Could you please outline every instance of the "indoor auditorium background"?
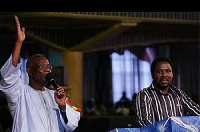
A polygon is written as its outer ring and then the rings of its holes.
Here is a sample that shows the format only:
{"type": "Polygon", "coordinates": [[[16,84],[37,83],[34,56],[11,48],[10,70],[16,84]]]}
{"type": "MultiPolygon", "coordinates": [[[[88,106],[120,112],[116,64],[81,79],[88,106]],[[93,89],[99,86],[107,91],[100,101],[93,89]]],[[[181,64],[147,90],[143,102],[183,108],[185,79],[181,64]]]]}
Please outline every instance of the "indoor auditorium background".
{"type": "MultiPolygon", "coordinates": [[[[120,127],[137,127],[135,109],[134,105],[135,101],[135,95],[143,88],[149,86],[152,80],[150,72],[150,65],[153,59],[161,56],[171,58],[175,65],[174,78],[173,82],[178,88],[183,90],[196,102],[200,105],[200,83],[199,78],[200,68],[199,61],[200,53],[199,29],[200,12],[0,12],[0,50],[1,48],[0,66],[3,65],[10,55],[15,41],[15,26],[14,15],[18,16],[22,27],[23,25],[26,29],[26,39],[23,44],[21,60],[23,62],[22,77],[27,83],[27,76],[25,70],[25,66],[27,58],[36,53],[41,53],[47,56],[52,66],[56,81],[66,89],[66,93],[69,97],[72,104],[82,109],[81,118],[79,126],[75,131],[78,132],[87,131],[103,132],[120,127]]],[[[0,130],[10,132],[12,124],[12,119],[9,113],[5,95],[0,91],[0,130]]]]}

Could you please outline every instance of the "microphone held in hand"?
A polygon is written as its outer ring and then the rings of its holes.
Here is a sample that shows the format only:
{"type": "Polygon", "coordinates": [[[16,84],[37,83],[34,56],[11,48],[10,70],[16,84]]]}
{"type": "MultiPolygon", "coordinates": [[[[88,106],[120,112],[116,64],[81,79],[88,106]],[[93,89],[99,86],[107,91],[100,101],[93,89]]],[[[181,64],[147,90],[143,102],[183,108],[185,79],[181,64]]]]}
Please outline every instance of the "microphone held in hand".
{"type": "MultiPolygon", "coordinates": [[[[55,90],[57,90],[57,89],[59,86],[56,82],[54,78],[53,77],[52,73],[48,73],[45,78],[45,79],[47,83],[52,85],[55,90]]],[[[64,96],[61,94],[57,96],[61,97],[59,98],[61,98],[64,96]]]]}
{"type": "Polygon", "coordinates": [[[54,79],[52,73],[48,73],[45,78],[46,81],[50,86],[51,84],[56,91],[59,86],[54,79]]]}

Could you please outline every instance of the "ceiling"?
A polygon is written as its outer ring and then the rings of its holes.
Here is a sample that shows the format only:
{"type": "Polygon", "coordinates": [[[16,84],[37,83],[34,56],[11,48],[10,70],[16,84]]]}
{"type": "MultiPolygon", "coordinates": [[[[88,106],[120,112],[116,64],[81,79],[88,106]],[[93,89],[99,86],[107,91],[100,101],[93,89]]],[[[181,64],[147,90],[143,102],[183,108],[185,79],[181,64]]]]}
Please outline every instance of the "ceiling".
{"type": "MultiPolygon", "coordinates": [[[[124,47],[137,46],[141,46],[149,44],[165,43],[188,42],[199,42],[199,13],[195,12],[166,12],[157,12],[159,13],[151,12],[0,12],[0,27],[8,31],[15,31],[14,15],[18,15],[21,25],[26,28],[26,43],[34,43],[36,42],[45,45],[58,51],[62,51],[62,52],[71,50],[76,51],[87,52],[103,50],[110,49],[114,49],[124,47]]],[[[0,32],[1,36],[4,35],[0,32]]]]}

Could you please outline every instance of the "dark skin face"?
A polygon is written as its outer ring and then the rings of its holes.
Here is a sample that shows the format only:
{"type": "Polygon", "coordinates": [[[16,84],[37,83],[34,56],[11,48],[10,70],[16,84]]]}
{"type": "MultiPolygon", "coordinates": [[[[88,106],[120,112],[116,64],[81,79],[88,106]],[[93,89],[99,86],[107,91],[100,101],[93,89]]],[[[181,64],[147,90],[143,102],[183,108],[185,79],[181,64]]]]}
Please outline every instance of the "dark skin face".
{"type": "Polygon", "coordinates": [[[50,65],[48,60],[44,57],[37,57],[33,62],[31,67],[27,68],[27,70],[29,77],[29,85],[33,88],[39,90],[44,90],[45,79],[46,73],[47,75],[50,71],[51,73],[51,68],[49,67],[50,65]]]}
{"type": "Polygon", "coordinates": [[[156,66],[155,71],[153,73],[153,78],[156,83],[157,84],[159,89],[163,91],[163,93],[167,93],[169,89],[169,85],[171,84],[173,77],[173,72],[171,67],[169,63],[165,62],[158,62],[156,66]]]}
{"type": "MultiPolygon", "coordinates": [[[[44,89],[45,91],[44,86],[46,82],[45,80],[46,74],[47,74],[51,72],[51,68],[48,60],[44,57],[39,57],[35,58],[31,64],[31,66],[29,67],[27,67],[27,72],[29,76],[29,85],[33,88],[37,90],[39,90],[44,91],[44,89]]],[[[55,94],[54,98],[55,98],[56,103],[59,105],[60,109],[65,110],[66,103],[65,102],[66,98],[64,89],[61,87],[59,87],[58,90],[56,90],[54,94],[55,94]],[[59,96],[60,94],[64,96],[62,98],[58,98],[58,94],[59,96]]]]}

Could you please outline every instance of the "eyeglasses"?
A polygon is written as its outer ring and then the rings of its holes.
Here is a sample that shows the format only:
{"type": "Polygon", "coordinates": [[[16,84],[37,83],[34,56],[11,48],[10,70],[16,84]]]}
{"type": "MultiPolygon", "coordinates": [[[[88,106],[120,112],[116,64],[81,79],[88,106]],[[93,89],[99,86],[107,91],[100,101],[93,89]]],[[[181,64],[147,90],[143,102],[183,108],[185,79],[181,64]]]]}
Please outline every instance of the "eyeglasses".
{"type": "Polygon", "coordinates": [[[52,70],[52,66],[49,64],[47,65],[43,64],[40,64],[36,65],[37,67],[40,71],[45,69],[48,68],[51,70],[52,70]]]}

